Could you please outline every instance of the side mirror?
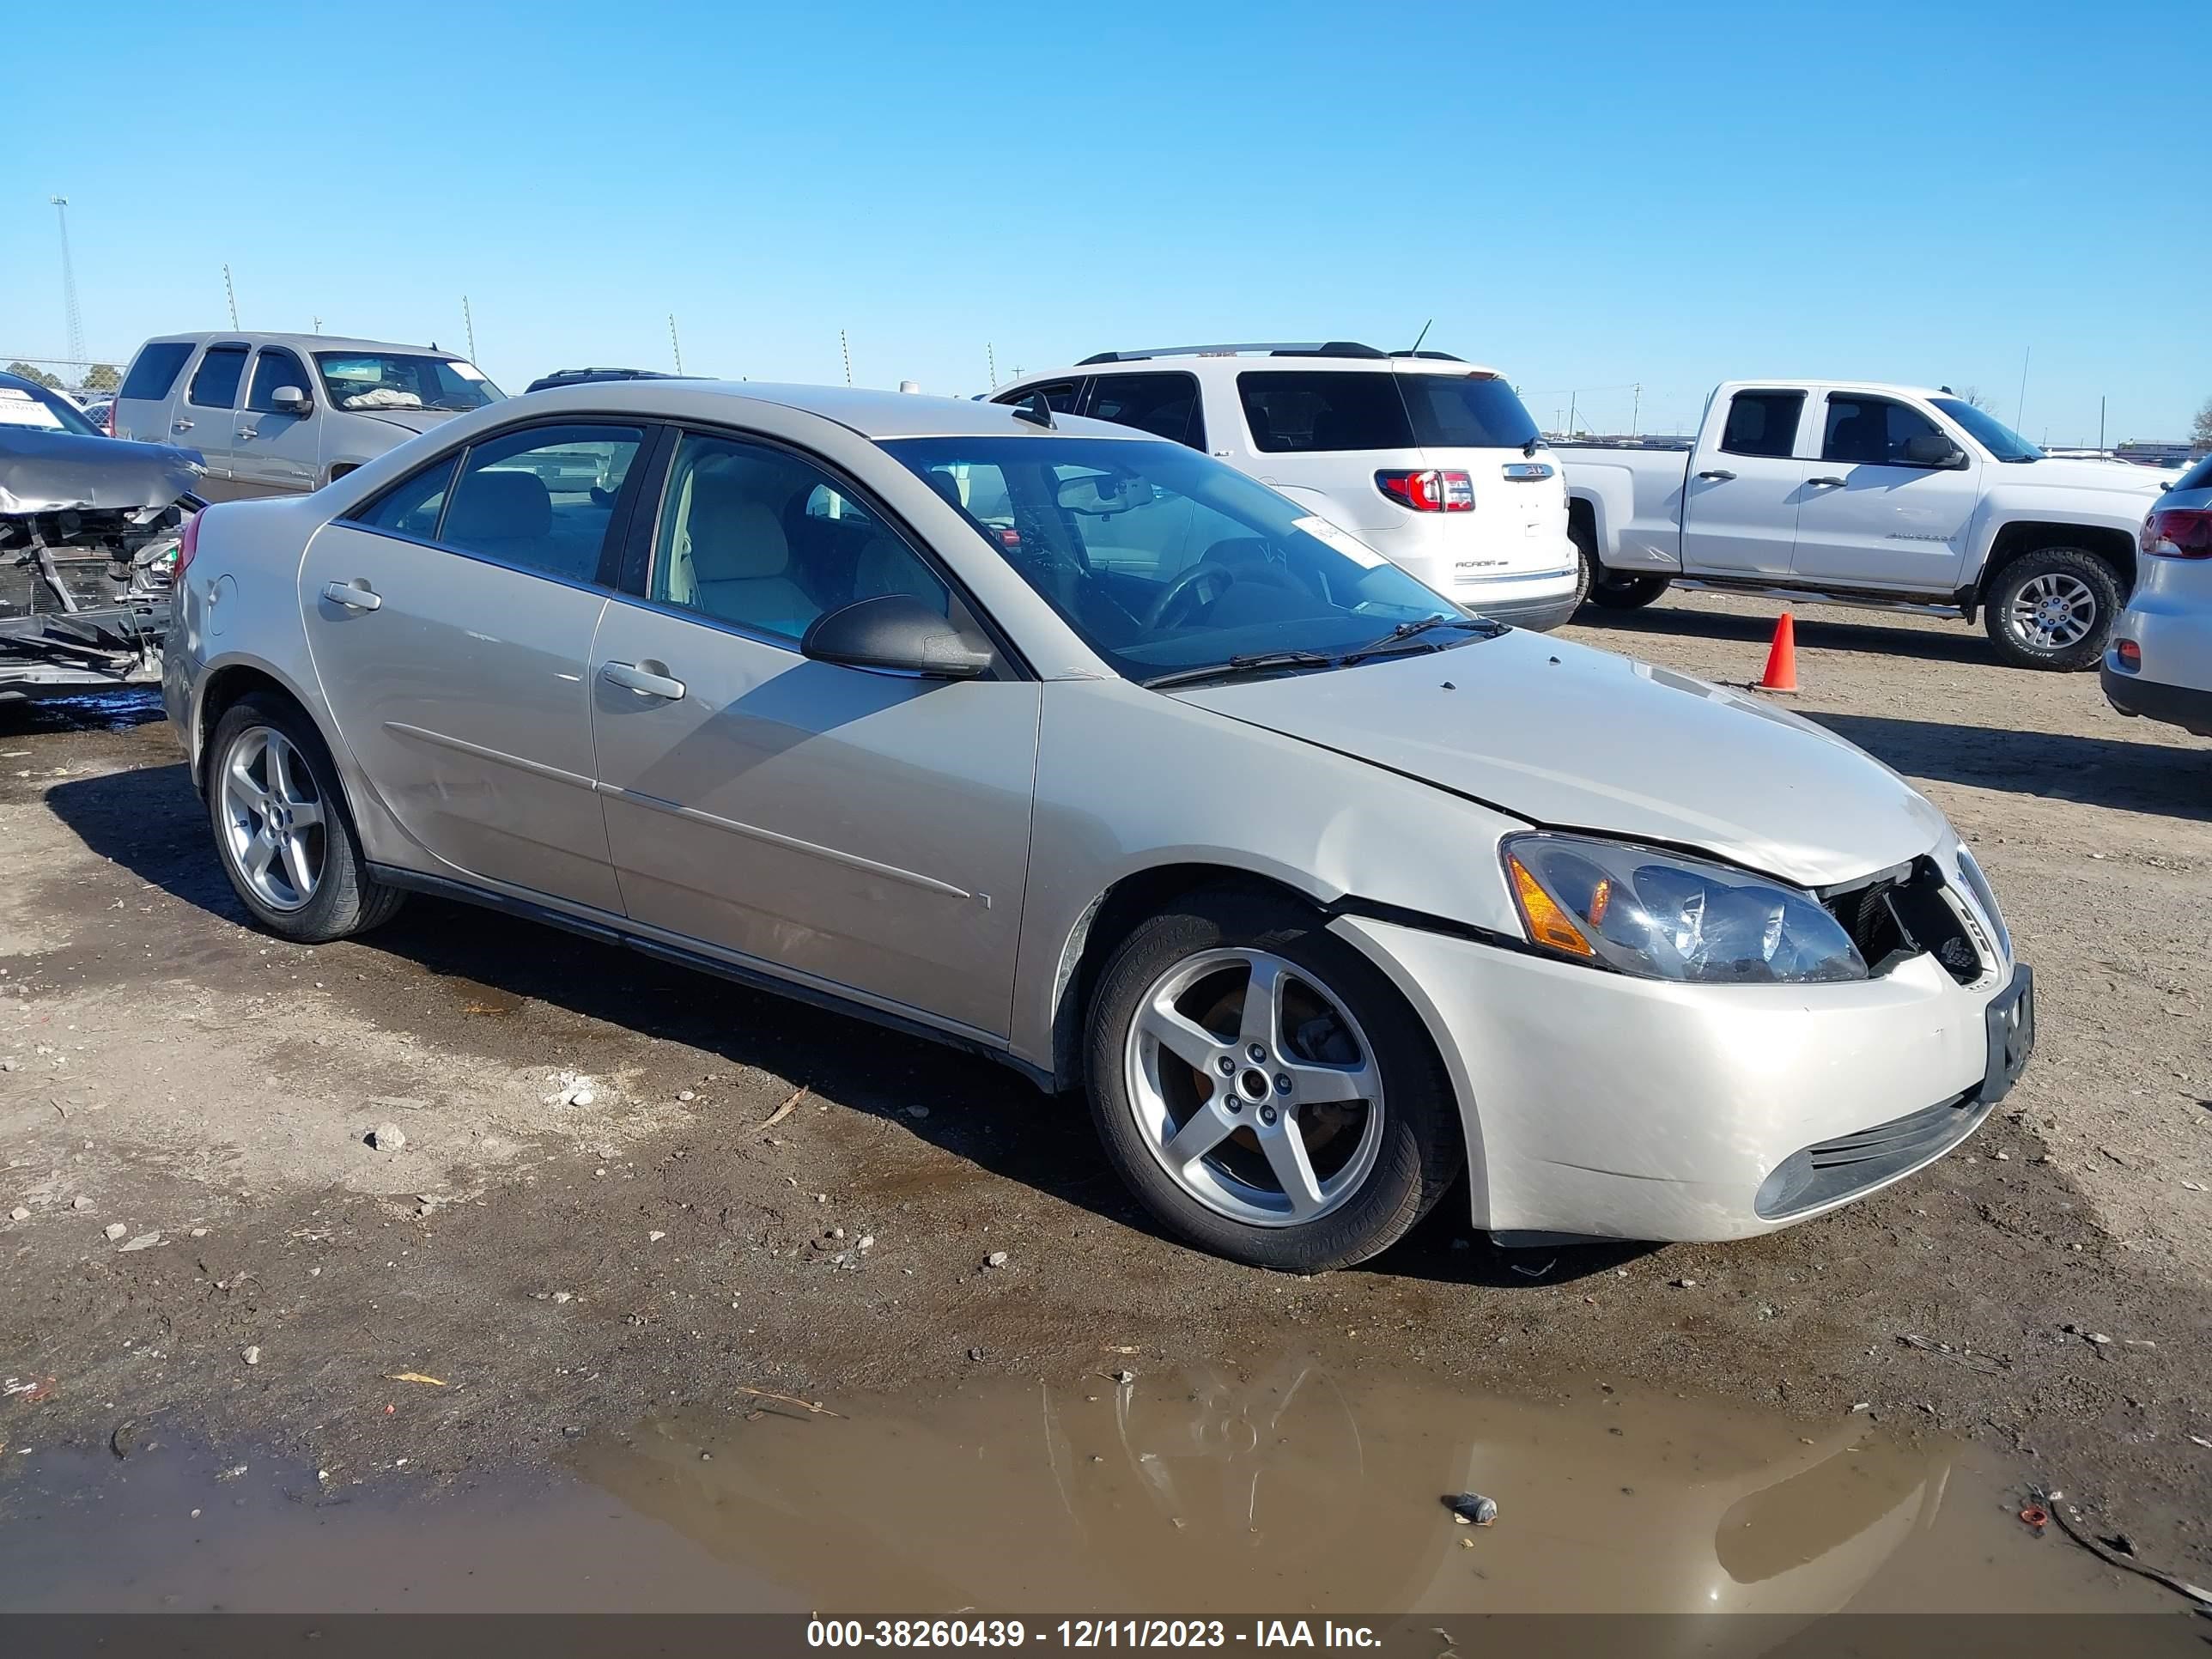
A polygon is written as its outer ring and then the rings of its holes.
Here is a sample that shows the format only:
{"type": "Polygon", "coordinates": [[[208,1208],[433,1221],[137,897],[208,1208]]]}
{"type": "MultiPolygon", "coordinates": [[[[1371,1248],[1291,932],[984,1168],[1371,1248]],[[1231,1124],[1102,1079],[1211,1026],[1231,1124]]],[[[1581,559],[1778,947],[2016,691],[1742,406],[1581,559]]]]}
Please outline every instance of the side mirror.
{"type": "Polygon", "coordinates": [[[908,673],[927,678],[971,679],[986,673],[994,659],[988,642],[957,626],[934,608],[909,594],[890,594],[860,600],[819,617],[811,624],[801,641],[801,651],[808,659],[858,668],[908,673]]]}
{"type": "Polygon", "coordinates": [[[1962,470],[1969,465],[1968,456],[1949,438],[1940,433],[1924,433],[1909,438],[1905,447],[1905,459],[1909,465],[1942,470],[1962,470]]]}
{"type": "Polygon", "coordinates": [[[277,388],[271,398],[276,412],[295,416],[304,416],[312,412],[313,404],[307,394],[299,387],[287,385],[277,388]]]}

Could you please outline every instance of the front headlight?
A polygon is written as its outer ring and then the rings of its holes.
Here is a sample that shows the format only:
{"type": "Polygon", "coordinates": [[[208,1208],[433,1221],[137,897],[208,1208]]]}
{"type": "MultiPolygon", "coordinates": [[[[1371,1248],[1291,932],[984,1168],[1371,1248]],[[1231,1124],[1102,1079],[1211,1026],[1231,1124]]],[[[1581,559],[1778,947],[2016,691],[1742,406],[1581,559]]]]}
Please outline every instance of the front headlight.
{"type": "Polygon", "coordinates": [[[1796,983],[1864,980],[1867,965],[1839,923],[1808,893],[1735,869],[1657,850],[1578,836],[1536,833],[1508,837],[1500,847],[1508,880],[1529,942],[1559,956],[1638,975],[1688,982],[1796,983]]]}

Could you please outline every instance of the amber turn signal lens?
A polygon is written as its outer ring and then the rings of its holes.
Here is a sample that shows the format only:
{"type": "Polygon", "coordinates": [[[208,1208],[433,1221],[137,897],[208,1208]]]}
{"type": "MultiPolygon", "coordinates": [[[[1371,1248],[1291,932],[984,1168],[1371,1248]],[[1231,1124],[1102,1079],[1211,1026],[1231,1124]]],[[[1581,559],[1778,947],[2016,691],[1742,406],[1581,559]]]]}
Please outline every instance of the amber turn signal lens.
{"type": "Polygon", "coordinates": [[[1585,958],[1595,957],[1594,950],[1571,918],[1516,857],[1507,857],[1513,881],[1516,902],[1532,942],[1568,954],[1585,958]]]}

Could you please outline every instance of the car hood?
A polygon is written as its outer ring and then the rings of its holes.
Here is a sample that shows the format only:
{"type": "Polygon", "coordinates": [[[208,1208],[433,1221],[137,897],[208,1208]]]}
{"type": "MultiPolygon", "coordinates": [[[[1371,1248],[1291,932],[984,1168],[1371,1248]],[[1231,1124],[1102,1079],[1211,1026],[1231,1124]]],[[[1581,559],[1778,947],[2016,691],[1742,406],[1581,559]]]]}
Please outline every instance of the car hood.
{"type": "Polygon", "coordinates": [[[206,470],[199,453],[172,446],[58,431],[0,426],[0,514],[164,507],[191,489],[206,470]]]}
{"type": "Polygon", "coordinates": [[[1889,769],[1833,733],[1758,699],[1624,657],[1518,630],[1440,653],[1389,659],[1346,669],[1180,690],[1170,694],[1218,714],[1344,753],[1483,802],[1538,824],[1696,848],[1812,887],[1850,880],[1928,853],[1947,833],[1942,812],[1889,769]]]}
{"type": "Polygon", "coordinates": [[[2179,470],[2156,468],[2106,460],[2048,457],[2033,463],[1996,465],[1993,479],[1998,483],[2017,482],[2041,487],[2111,491],[2153,497],[2179,477],[2179,470]]]}

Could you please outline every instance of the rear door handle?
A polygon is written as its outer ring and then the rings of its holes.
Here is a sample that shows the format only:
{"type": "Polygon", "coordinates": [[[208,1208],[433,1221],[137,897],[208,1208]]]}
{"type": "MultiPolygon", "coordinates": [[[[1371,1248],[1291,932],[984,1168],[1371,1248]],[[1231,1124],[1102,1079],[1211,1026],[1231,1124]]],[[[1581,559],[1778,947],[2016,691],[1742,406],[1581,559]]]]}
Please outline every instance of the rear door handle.
{"type": "Polygon", "coordinates": [[[195,422],[188,418],[172,422],[172,432],[180,433],[191,429],[195,422]]]}
{"type": "Polygon", "coordinates": [[[1697,476],[1699,479],[1716,482],[1734,481],[1737,476],[1734,471],[1723,469],[1714,469],[1698,472],[1697,476]]]}
{"type": "Polygon", "coordinates": [[[641,696],[669,701],[681,700],[687,693],[684,682],[657,671],[664,665],[655,663],[640,665],[611,661],[602,666],[601,677],[608,682],[641,696]]]}
{"type": "Polygon", "coordinates": [[[1808,478],[1807,482],[1809,486],[1832,488],[1844,487],[1846,481],[1842,477],[1824,476],[1808,478]]]}
{"type": "Polygon", "coordinates": [[[331,580],[322,591],[325,599],[347,608],[364,611],[372,611],[380,608],[382,598],[368,587],[365,579],[356,579],[352,584],[331,580]]]}

